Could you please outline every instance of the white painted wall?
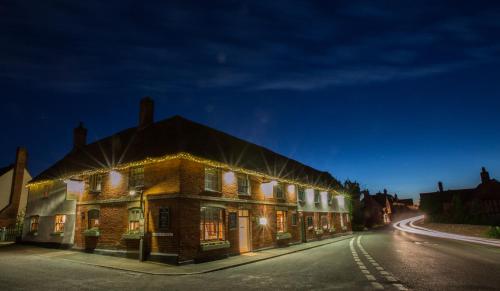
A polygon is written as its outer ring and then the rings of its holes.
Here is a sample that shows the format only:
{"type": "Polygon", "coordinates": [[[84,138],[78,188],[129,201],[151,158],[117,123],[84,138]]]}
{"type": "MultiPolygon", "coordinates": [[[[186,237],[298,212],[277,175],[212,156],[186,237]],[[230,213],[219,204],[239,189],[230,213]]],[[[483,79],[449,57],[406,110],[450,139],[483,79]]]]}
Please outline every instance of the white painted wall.
{"type": "Polygon", "coordinates": [[[10,170],[0,177],[0,210],[1,210],[6,207],[9,203],[11,194],[12,181],[13,175],[13,169],[10,170]]]}

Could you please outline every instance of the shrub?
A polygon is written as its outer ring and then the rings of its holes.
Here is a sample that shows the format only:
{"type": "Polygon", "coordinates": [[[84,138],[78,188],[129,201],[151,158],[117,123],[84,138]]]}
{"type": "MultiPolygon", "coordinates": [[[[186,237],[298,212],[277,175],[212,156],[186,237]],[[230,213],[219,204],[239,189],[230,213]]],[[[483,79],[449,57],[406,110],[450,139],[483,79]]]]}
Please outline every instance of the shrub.
{"type": "Polygon", "coordinates": [[[488,236],[492,238],[500,238],[500,227],[498,226],[494,227],[496,226],[491,226],[487,233],[488,236]]]}

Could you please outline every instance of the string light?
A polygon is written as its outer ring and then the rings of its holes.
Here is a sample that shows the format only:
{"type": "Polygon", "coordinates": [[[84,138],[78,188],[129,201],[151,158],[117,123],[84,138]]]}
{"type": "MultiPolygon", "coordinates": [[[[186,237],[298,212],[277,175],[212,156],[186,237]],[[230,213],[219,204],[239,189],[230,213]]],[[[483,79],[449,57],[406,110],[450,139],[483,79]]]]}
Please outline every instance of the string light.
{"type": "MultiPolygon", "coordinates": [[[[258,177],[269,180],[289,184],[294,184],[301,187],[312,188],[322,191],[334,191],[337,196],[341,194],[330,188],[318,187],[319,186],[304,183],[294,180],[276,177],[255,171],[233,166],[223,163],[195,156],[188,153],[182,152],[177,154],[154,158],[149,157],[141,161],[136,161],[113,167],[107,169],[103,168],[104,169],[87,170],[76,173],[71,173],[59,178],[51,180],[49,179],[26,184],[28,188],[34,187],[49,183],[56,181],[63,181],[75,176],[102,174],[112,171],[119,171],[129,169],[127,168],[142,166],[150,164],[163,162],[176,159],[183,159],[203,164],[211,167],[245,174],[258,177]]],[[[345,193],[341,193],[345,196],[349,196],[345,193]]]]}

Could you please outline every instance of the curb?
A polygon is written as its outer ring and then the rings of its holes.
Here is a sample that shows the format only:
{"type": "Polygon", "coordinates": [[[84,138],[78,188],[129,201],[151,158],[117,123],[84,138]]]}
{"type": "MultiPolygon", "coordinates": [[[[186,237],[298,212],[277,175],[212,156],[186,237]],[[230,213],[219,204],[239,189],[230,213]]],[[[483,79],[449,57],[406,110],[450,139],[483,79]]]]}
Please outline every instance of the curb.
{"type": "Polygon", "coordinates": [[[176,276],[182,276],[195,275],[209,273],[218,271],[237,267],[267,260],[291,254],[320,247],[342,241],[350,239],[355,235],[353,234],[348,234],[348,235],[337,237],[340,239],[333,241],[327,242],[297,250],[291,251],[286,253],[274,255],[269,257],[254,260],[246,262],[238,263],[231,265],[219,267],[214,268],[206,270],[194,272],[183,272],[185,273],[178,272],[172,273],[164,272],[152,272],[136,270],[125,268],[103,265],[91,263],[84,262],[68,259],[62,258],[63,260],[86,265],[117,270],[151,275],[176,276]]]}

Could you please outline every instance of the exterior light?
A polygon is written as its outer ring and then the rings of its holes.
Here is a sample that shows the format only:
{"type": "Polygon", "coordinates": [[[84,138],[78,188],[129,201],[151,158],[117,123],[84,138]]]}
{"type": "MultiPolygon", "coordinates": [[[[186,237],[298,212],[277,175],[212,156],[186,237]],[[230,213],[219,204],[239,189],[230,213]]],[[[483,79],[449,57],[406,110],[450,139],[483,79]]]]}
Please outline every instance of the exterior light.
{"type": "Polygon", "coordinates": [[[273,182],[268,182],[270,183],[262,183],[261,185],[261,189],[263,193],[266,198],[271,198],[273,194],[273,182]]]}
{"type": "Polygon", "coordinates": [[[275,180],[271,181],[270,183],[273,187],[278,185],[278,182],[275,180]]]}
{"type": "Polygon", "coordinates": [[[268,222],[266,217],[260,217],[259,220],[259,224],[265,226],[263,225],[267,225],[268,222]]]}
{"type": "Polygon", "coordinates": [[[121,183],[122,179],[122,175],[117,171],[113,170],[111,171],[110,172],[110,181],[112,186],[117,186],[121,183]]]}
{"type": "Polygon", "coordinates": [[[227,171],[229,172],[225,172],[223,177],[224,179],[224,183],[227,184],[233,184],[235,181],[235,173],[231,171],[227,171]]]}
{"type": "Polygon", "coordinates": [[[345,199],[343,195],[339,195],[335,198],[337,199],[339,209],[342,210],[345,208],[345,199]]]}
{"type": "Polygon", "coordinates": [[[136,190],[130,190],[129,193],[132,197],[133,196],[136,194],[136,190]]]}

